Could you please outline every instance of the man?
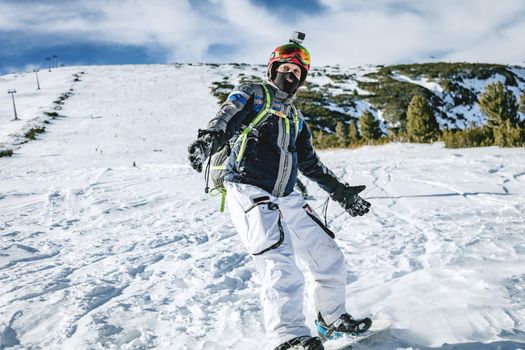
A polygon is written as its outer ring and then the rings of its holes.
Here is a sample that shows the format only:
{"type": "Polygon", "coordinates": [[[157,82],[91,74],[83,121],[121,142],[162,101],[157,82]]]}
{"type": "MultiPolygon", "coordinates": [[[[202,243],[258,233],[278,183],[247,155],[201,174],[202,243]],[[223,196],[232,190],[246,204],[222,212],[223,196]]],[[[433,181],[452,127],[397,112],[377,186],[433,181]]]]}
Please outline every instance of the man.
{"type": "Polygon", "coordinates": [[[245,246],[255,261],[262,283],[261,295],[266,330],[276,350],[293,349],[322,350],[323,346],[320,337],[312,337],[303,313],[303,295],[304,279],[296,261],[303,261],[314,276],[314,301],[318,314],[317,327],[323,340],[363,332],[371,326],[371,319],[354,320],[346,311],[345,300],[346,277],[343,254],[334,239],[334,234],[326,227],[300,194],[294,191],[298,170],[305,176],[316,182],[353,216],[363,215],[369,211],[370,204],[358,195],[366,186],[351,186],[341,182],[319,159],[312,146],[310,132],[300,112],[292,104],[298,88],[305,82],[310,66],[310,54],[298,41],[292,41],[273,50],[267,69],[267,84],[243,84],[231,93],[207,128],[199,131],[199,138],[189,146],[189,157],[192,167],[200,172],[207,158],[228,143],[232,148],[225,167],[224,183],[227,191],[227,201],[232,220],[245,246]]]}

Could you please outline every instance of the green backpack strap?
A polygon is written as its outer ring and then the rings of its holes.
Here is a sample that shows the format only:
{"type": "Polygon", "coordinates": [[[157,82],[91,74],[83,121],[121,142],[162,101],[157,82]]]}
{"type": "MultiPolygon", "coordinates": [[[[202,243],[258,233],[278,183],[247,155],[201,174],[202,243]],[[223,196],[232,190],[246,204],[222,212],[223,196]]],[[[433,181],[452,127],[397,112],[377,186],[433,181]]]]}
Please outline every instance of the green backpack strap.
{"type": "Polygon", "coordinates": [[[293,119],[295,127],[295,137],[297,140],[297,138],[299,131],[299,122],[300,124],[299,114],[297,109],[294,104],[292,104],[292,108],[294,113],[293,114],[293,119]]]}
{"type": "Polygon", "coordinates": [[[221,194],[221,201],[220,212],[224,212],[226,195],[227,192],[225,187],[215,187],[210,191],[210,195],[214,196],[220,194],[221,194]]]}
{"type": "Polygon", "coordinates": [[[252,121],[243,131],[239,136],[236,143],[240,141],[241,145],[236,159],[238,163],[241,161],[244,154],[247,140],[249,134],[262,119],[266,116],[267,112],[271,110],[272,99],[269,91],[265,84],[261,84],[265,94],[265,106],[260,110],[256,116],[252,121]]]}
{"type": "MultiPolygon", "coordinates": [[[[267,115],[268,110],[271,110],[272,96],[269,91],[267,87],[263,84],[260,85],[262,91],[264,91],[265,103],[264,107],[260,110],[256,116],[252,121],[242,132],[237,139],[235,143],[241,142],[241,146],[237,157],[237,161],[241,160],[245,150],[247,141],[247,138],[249,134],[267,115]]],[[[209,192],[212,196],[221,195],[221,201],[220,212],[224,212],[225,206],[225,202],[227,191],[223,185],[219,187],[215,187],[209,192]]],[[[225,163],[218,165],[211,166],[211,170],[215,170],[224,171],[226,168],[226,161],[225,163]]]]}
{"type": "MultiPolygon", "coordinates": [[[[271,108],[272,103],[272,99],[269,91],[265,84],[261,84],[265,94],[265,106],[259,112],[249,125],[243,131],[239,136],[236,142],[242,142],[236,159],[238,163],[241,161],[244,154],[248,136],[255,126],[259,124],[267,114],[272,114],[280,118],[284,119],[285,123],[285,129],[286,133],[290,134],[290,122],[287,116],[281,111],[277,111],[271,108]]],[[[294,104],[292,104],[293,114],[293,120],[295,127],[295,138],[297,138],[299,130],[299,126],[300,120],[298,111],[294,104]]]]}

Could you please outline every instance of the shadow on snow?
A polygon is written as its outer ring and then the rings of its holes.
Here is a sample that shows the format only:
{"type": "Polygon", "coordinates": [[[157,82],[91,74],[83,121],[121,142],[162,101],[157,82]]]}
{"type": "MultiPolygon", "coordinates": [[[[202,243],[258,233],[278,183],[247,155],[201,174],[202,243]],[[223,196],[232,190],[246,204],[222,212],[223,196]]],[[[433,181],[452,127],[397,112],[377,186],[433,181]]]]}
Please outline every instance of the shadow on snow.
{"type": "Polygon", "coordinates": [[[401,348],[410,348],[420,350],[508,350],[525,349],[525,342],[521,342],[521,338],[524,334],[510,334],[510,337],[515,337],[520,339],[520,341],[504,340],[489,343],[475,342],[471,342],[451,344],[446,343],[437,347],[431,347],[418,345],[417,342],[409,340],[414,337],[409,330],[399,329],[391,329],[366,339],[357,344],[351,345],[340,350],[395,350],[401,348]]]}

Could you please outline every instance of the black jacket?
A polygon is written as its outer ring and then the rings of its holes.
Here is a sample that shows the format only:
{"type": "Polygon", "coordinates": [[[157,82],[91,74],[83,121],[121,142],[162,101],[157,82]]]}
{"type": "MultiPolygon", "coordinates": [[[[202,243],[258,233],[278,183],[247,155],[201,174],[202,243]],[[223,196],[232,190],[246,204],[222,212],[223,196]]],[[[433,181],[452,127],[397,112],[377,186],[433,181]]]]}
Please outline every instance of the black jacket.
{"type": "MultiPolygon", "coordinates": [[[[209,122],[207,130],[212,131],[222,131],[225,136],[223,142],[229,142],[232,149],[225,172],[225,181],[254,185],[278,197],[286,196],[292,192],[296,183],[298,169],[306,177],[316,182],[328,193],[333,193],[339,182],[338,178],[322,163],[313,148],[311,141],[311,134],[301,113],[297,109],[298,117],[298,124],[294,123],[294,109],[291,104],[294,98],[270,84],[265,84],[274,100],[271,109],[285,113],[280,117],[269,113],[250,133],[247,138],[245,151],[239,162],[237,156],[241,147],[238,136],[255,117],[260,110],[265,107],[265,94],[261,85],[248,83],[241,85],[233,91],[222,105],[215,118],[209,122]]],[[[215,148],[222,146],[219,141],[215,148]]]]}

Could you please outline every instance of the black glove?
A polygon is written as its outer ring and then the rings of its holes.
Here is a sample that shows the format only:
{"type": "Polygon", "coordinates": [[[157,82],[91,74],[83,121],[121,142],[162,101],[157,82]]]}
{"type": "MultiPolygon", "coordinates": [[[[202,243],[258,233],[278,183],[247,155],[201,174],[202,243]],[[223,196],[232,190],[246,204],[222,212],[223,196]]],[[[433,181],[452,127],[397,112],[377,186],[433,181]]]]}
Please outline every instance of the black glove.
{"type": "Polygon", "coordinates": [[[210,152],[210,144],[202,139],[198,139],[190,144],[188,148],[188,158],[193,169],[194,169],[200,173],[202,170],[203,165],[210,152]]]}
{"type": "Polygon", "coordinates": [[[347,184],[340,183],[335,190],[331,195],[332,199],[340,203],[341,206],[353,217],[357,216],[361,216],[365,214],[369,211],[371,204],[357,194],[361,192],[367,187],[363,185],[357,186],[350,186],[347,184]]]}
{"type": "Polygon", "coordinates": [[[190,144],[188,147],[188,158],[193,169],[199,172],[202,172],[203,165],[205,161],[210,155],[210,153],[218,148],[219,143],[223,142],[225,134],[223,131],[207,130],[199,130],[198,135],[198,139],[190,144]]]}

